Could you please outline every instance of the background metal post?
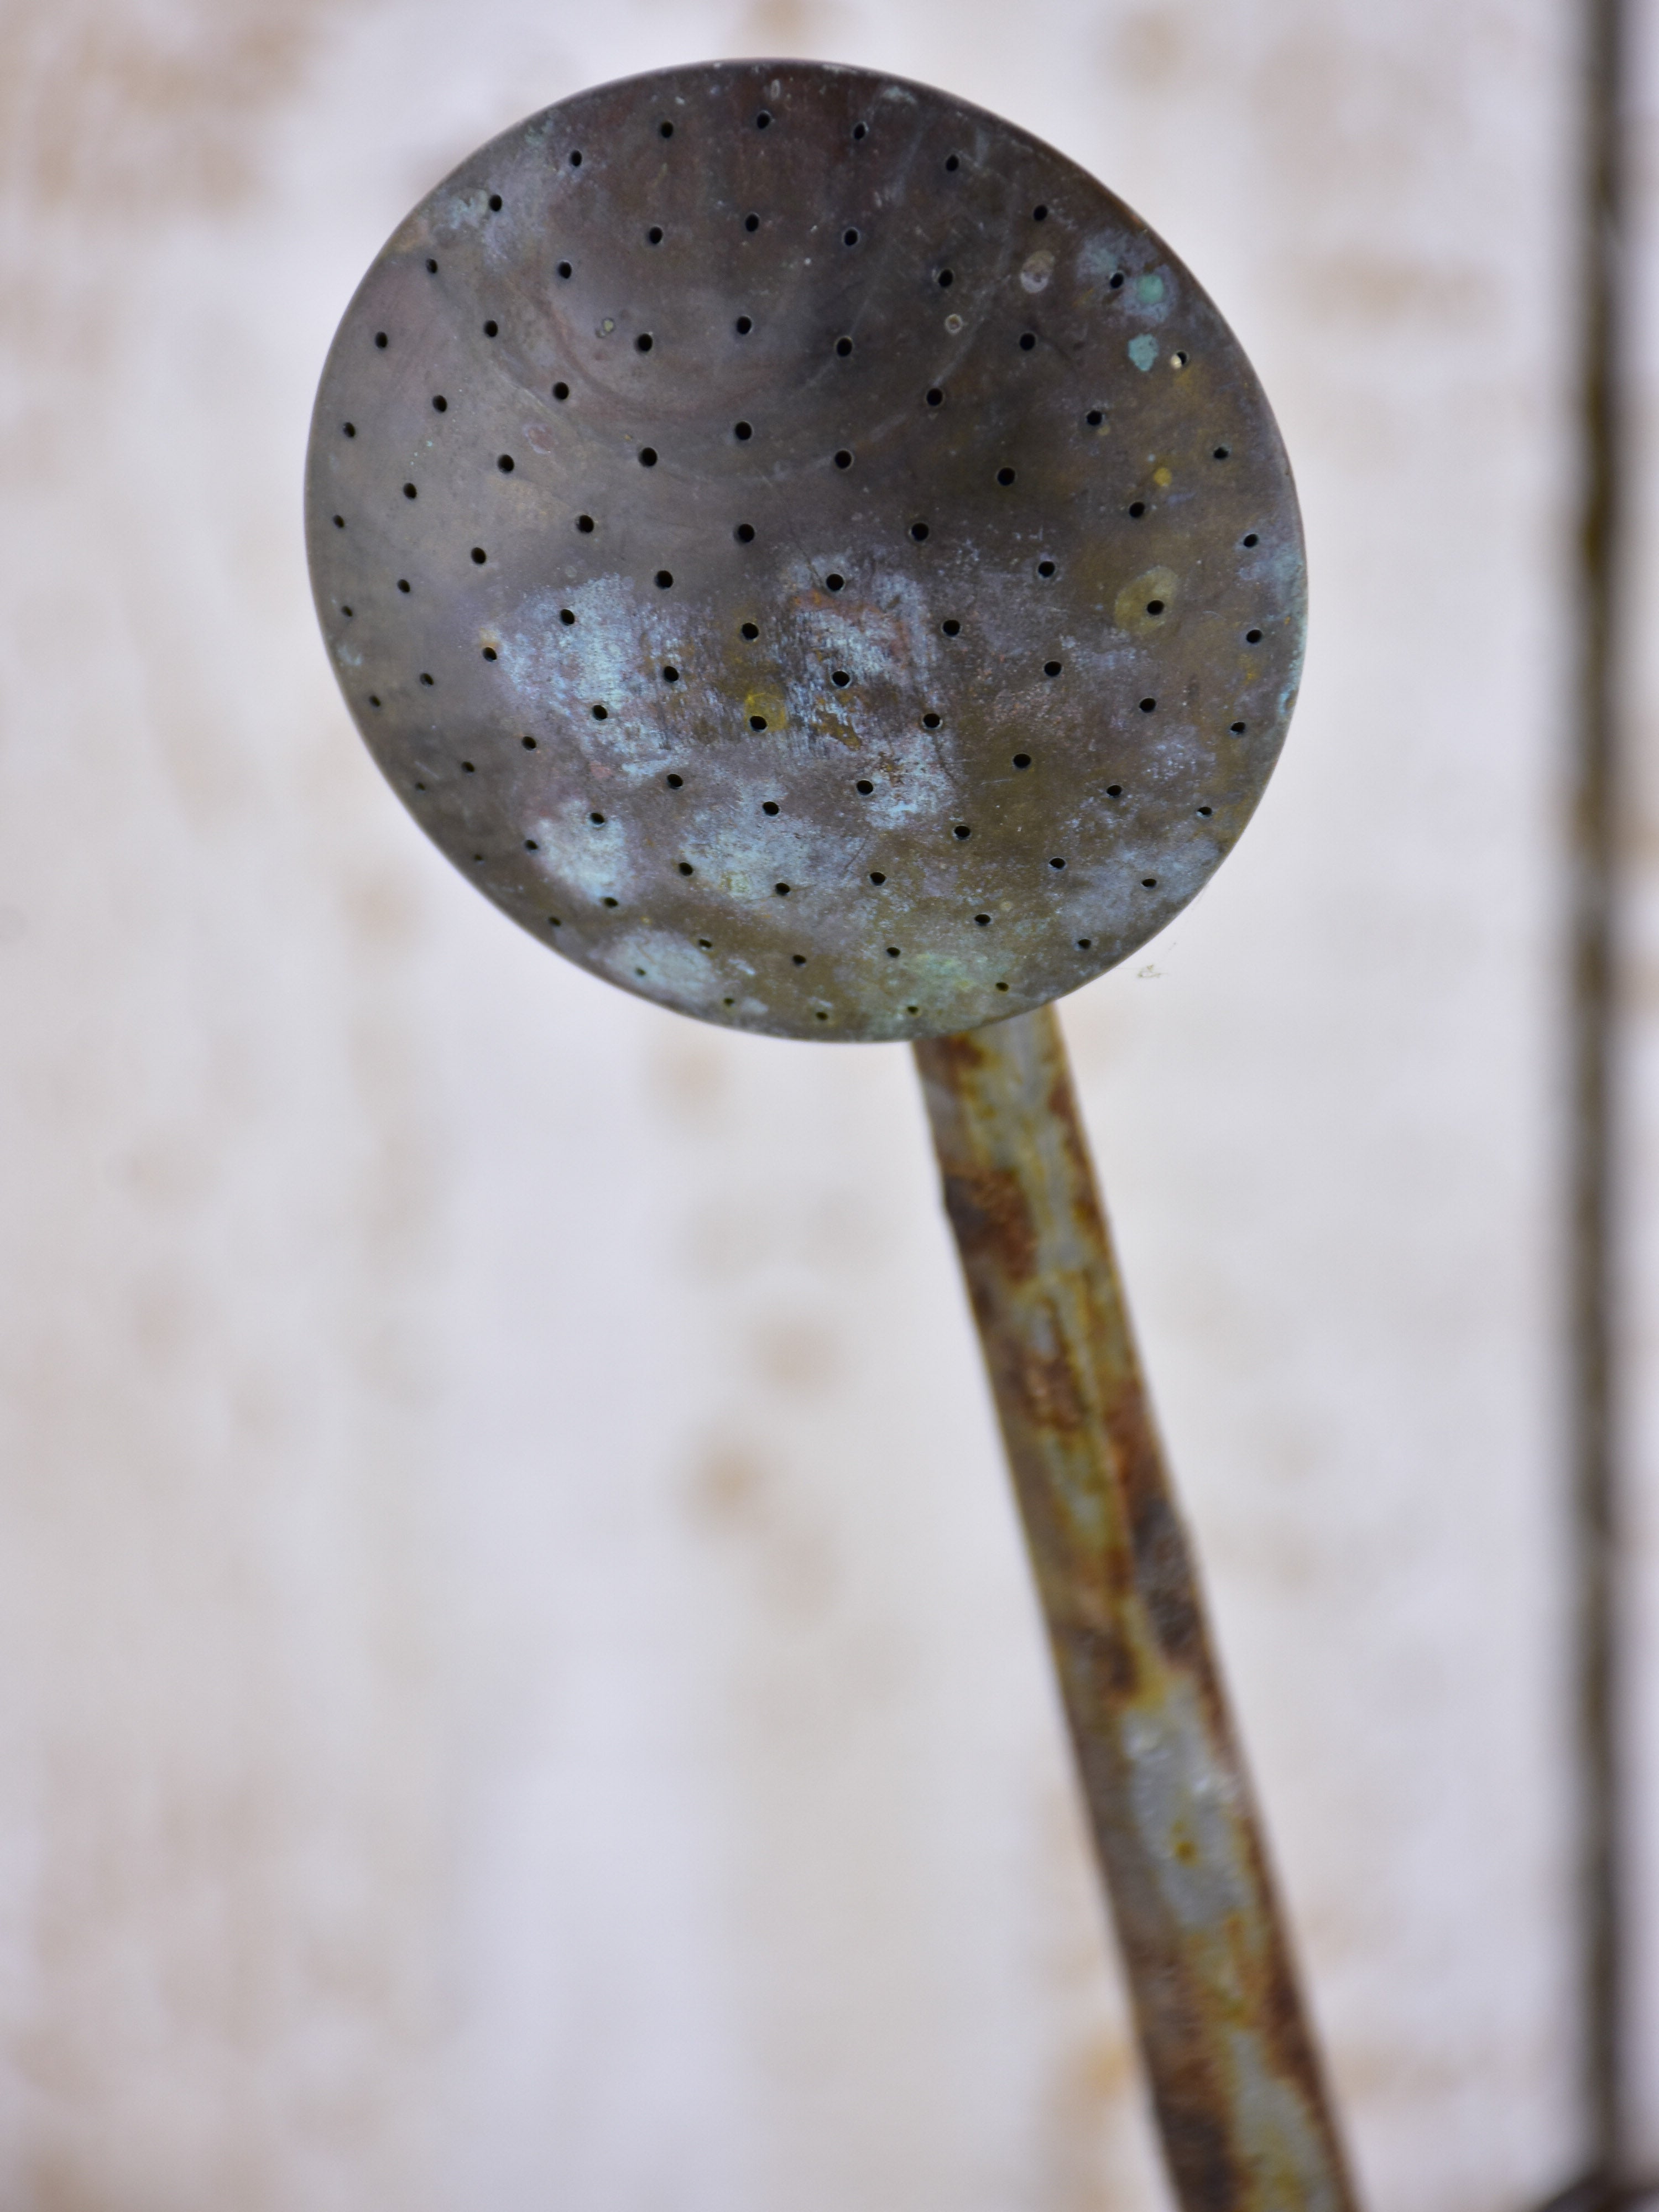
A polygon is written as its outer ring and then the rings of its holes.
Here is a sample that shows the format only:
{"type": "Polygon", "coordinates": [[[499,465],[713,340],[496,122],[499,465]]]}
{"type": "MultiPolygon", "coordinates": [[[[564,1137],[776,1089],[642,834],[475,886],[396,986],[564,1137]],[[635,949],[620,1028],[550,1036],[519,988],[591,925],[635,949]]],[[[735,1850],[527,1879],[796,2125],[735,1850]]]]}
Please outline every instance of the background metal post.
{"type": "Polygon", "coordinates": [[[1346,2212],[1353,2203],[1205,1617],[1194,1564],[1156,1434],[1054,1012],[1049,1008],[915,1048],[955,1231],[1042,1598],[1085,1796],[1125,1964],[1164,2150],[1178,2197],[1189,2212],[1346,2212]]]}

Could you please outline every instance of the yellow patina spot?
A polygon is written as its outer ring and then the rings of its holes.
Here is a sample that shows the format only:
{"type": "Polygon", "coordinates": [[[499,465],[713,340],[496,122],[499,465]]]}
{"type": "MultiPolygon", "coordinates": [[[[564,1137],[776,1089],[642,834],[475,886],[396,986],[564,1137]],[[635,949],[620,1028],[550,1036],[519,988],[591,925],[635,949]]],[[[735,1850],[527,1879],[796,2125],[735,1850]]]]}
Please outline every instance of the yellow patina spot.
{"type": "Polygon", "coordinates": [[[1153,481],[1161,488],[1167,488],[1172,481],[1172,471],[1166,466],[1161,466],[1153,471],[1153,481]]]}
{"type": "Polygon", "coordinates": [[[1116,592],[1112,617],[1119,629],[1135,634],[1145,634],[1166,626],[1173,613],[1178,586],[1176,572],[1165,567],[1156,567],[1141,573],[1127,583],[1116,592]]]}
{"type": "Polygon", "coordinates": [[[744,714],[752,724],[757,719],[763,720],[768,728],[780,728],[785,726],[787,719],[785,700],[781,693],[767,690],[754,690],[746,694],[744,703],[744,714]]]}

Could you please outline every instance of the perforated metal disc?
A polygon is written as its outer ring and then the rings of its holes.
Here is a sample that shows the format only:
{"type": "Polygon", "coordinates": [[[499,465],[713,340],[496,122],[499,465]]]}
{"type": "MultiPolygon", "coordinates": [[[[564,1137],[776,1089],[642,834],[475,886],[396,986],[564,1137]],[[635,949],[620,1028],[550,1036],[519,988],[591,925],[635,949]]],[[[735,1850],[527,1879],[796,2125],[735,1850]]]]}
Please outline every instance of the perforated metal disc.
{"type": "Polygon", "coordinates": [[[435,843],[516,921],[605,979],[698,1018],[788,1036],[886,1040],[963,1030],[1063,994],[1132,952],[1194,896],[1243,828],[1279,749],[1299,668],[1304,603],[1300,525],[1283,447],[1254,373],[1214,307],[1169,248],[1085,172],[1020,130],[930,89],[872,74],[796,62],[677,69],[583,93],[494,140],[421,203],[368,271],[331,349],[313,422],[307,526],[320,621],[349,708],[386,777],[435,843]]]}

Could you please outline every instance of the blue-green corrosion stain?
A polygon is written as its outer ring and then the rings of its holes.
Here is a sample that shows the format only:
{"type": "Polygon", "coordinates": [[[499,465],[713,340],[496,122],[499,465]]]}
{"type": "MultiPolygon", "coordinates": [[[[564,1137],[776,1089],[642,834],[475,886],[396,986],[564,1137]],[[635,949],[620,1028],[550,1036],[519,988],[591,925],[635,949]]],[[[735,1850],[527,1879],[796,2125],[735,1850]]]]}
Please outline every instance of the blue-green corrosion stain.
{"type": "Polygon", "coordinates": [[[1145,304],[1151,305],[1162,301],[1165,289],[1163,276],[1155,272],[1142,275],[1137,279],[1136,290],[1139,300],[1145,304]]]}
{"type": "Polygon", "coordinates": [[[1158,356],[1159,342],[1149,332],[1142,332],[1132,338],[1127,344],[1128,357],[1136,368],[1144,373],[1151,370],[1158,356]]]}

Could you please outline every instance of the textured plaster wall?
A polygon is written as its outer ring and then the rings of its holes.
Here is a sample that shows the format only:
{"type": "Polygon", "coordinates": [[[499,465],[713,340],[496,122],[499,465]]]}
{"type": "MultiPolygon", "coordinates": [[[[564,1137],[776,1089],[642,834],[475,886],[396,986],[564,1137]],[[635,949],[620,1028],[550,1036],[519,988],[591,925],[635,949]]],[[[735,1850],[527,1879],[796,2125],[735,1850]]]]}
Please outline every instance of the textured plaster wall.
{"type": "Polygon", "coordinates": [[[1066,1009],[1106,1184],[1364,2183],[1376,2212],[1521,2212],[1575,2169],[1557,1226],[1577,13],[1554,0],[1171,0],[1165,3],[457,0],[15,0],[0,12],[0,2202],[21,2212],[1139,2212],[1163,2201],[1011,1512],[902,1051],[785,1046],[704,1032],[590,982],[514,932],[424,846],[356,745],[314,635],[299,544],[299,476],[312,387],[334,319],[386,232],[455,159],[519,115],[599,77],[706,55],[803,52],[922,76],[1006,112],[1094,168],[1170,236],[1232,319],[1277,405],[1304,495],[1315,586],[1309,681],[1284,767],[1238,855],[1171,933],[1066,1009]]]}

